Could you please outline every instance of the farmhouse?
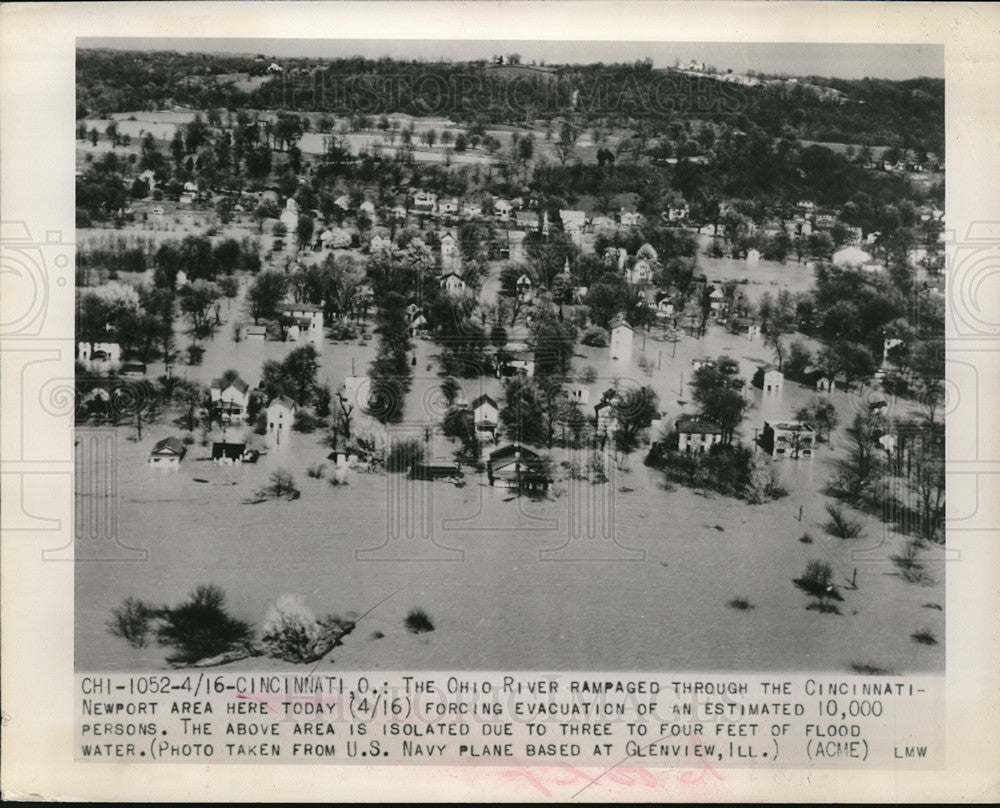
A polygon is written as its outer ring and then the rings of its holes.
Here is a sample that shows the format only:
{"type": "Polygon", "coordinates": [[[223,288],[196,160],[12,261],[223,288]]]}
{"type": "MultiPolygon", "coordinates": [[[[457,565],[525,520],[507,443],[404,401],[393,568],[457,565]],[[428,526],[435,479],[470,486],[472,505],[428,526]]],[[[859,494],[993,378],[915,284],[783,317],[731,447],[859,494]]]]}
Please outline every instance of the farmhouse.
{"type": "Polygon", "coordinates": [[[436,209],[437,203],[437,195],[431,192],[419,191],[414,194],[413,201],[413,210],[420,212],[432,212],[436,209]]]}
{"type": "Polygon", "coordinates": [[[162,467],[177,467],[187,452],[186,447],[178,438],[171,436],[158,441],[152,448],[148,460],[149,464],[162,467]]]}
{"type": "Polygon", "coordinates": [[[245,458],[246,454],[246,443],[214,442],[212,446],[212,461],[224,464],[229,464],[242,462],[245,458]]]}
{"type": "Polygon", "coordinates": [[[279,312],[285,317],[292,321],[288,330],[287,337],[288,341],[297,341],[304,340],[316,344],[321,344],[323,340],[323,306],[307,303],[286,303],[279,306],[279,312]]]}
{"type": "Polygon", "coordinates": [[[237,377],[227,384],[223,379],[213,379],[211,383],[210,392],[211,401],[219,416],[223,422],[238,422],[245,419],[250,397],[250,386],[237,376],[237,377]]]}
{"type": "Polygon", "coordinates": [[[78,343],[77,350],[77,359],[89,370],[97,372],[105,372],[116,369],[121,365],[121,346],[116,342],[90,341],[85,340],[78,343]]]}
{"type": "Polygon", "coordinates": [[[764,392],[770,394],[776,394],[781,393],[783,385],[784,377],[783,373],[775,367],[771,365],[766,365],[758,368],[753,378],[752,383],[764,392]]]}
{"type": "Polygon", "coordinates": [[[440,277],[439,282],[440,287],[449,295],[461,295],[466,293],[468,289],[467,284],[457,272],[452,271],[446,273],[440,277]]]}
{"type": "Polygon", "coordinates": [[[266,432],[270,445],[277,447],[283,445],[287,445],[297,408],[295,402],[286,396],[281,396],[274,399],[266,406],[266,432]]]}
{"type": "Polygon", "coordinates": [[[539,491],[546,490],[551,482],[542,469],[540,454],[518,443],[513,443],[493,451],[488,457],[487,468],[488,483],[492,487],[539,491]]]}
{"type": "Polygon", "coordinates": [[[483,394],[476,398],[471,404],[477,438],[493,440],[496,434],[499,408],[496,401],[490,396],[483,394]]]}
{"type": "Polygon", "coordinates": [[[765,421],[760,441],[761,448],[773,457],[788,457],[795,460],[801,457],[812,457],[815,441],[815,433],[813,427],[807,423],[795,421],[776,422],[772,423],[765,421]]]}
{"type": "Polygon", "coordinates": [[[612,359],[621,360],[630,360],[632,356],[633,340],[633,328],[627,321],[618,316],[611,324],[611,331],[610,354],[612,359]]]}
{"type": "Polygon", "coordinates": [[[695,416],[682,416],[677,419],[676,426],[677,450],[688,452],[705,452],[712,446],[721,442],[722,438],[722,430],[719,425],[699,418],[695,416]]]}

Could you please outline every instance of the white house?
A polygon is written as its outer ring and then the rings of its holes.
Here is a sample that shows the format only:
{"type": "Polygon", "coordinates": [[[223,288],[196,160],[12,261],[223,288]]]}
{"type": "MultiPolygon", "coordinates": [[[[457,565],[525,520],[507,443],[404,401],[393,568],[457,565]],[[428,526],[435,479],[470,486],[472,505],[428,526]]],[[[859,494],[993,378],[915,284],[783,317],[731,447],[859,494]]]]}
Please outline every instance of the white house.
{"type": "Polygon", "coordinates": [[[298,222],[299,216],[297,204],[294,198],[289,197],[284,210],[280,215],[279,219],[285,226],[290,236],[294,236],[298,222]]]}
{"type": "Polygon", "coordinates": [[[149,465],[164,468],[177,468],[186,453],[186,446],[177,438],[172,436],[163,439],[154,444],[148,458],[149,465]]]}
{"type": "Polygon", "coordinates": [[[901,346],[905,343],[902,339],[896,338],[887,338],[883,340],[883,362],[887,362],[889,359],[889,353],[894,347],[901,346]]]}
{"type": "Polygon", "coordinates": [[[513,207],[509,201],[505,199],[498,199],[494,202],[493,209],[495,215],[502,219],[506,219],[510,217],[513,207]]]}
{"type": "Polygon", "coordinates": [[[297,406],[294,401],[286,396],[281,396],[274,399],[266,406],[266,434],[270,446],[275,447],[288,445],[291,429],[293,424],[297,406]]]}
{"type": "Polygon", "coordinates": [[[681,221],[686,220],[689,216],[689,207],[685,205],[682,207],[669,207],[667,212],[668,216],[667,217],[669,221],[681,221]]]}
{"type": "Polygon", "coordinates": [[[720,426],[711,422],[702,420],[695,416],[680,416],[676,422],[677,443],[679,451],[692,452],[705,452],[712,446],[721,442],[722,438],[722,430],[720,426]]]}
{"type": "Polygon", "coordinates": [[[464,295],[468,290],[467,284],[457,272],[448,272],[440,277],[439,282],[440,287],[449,295],[464,295]]]}
{"type": "Polygon", "coordinates": [[[443,214],[452,215],[457,214],[460,208],[460,203],[459,198],[452,198],[441,200],[438,204],[438,211],[443,214]]]}
{"type": "Polygon", "coordinates": [[[477,437],[490,440],[494,439],[498,422],[498,415],[499,411],[497,403],[492,397],[484,394],[476,398],[471,404],[477,437]]]}
{"type": "Polygon", "coordinates": [[[646,218],[641,213],[635,212],[629,212],[622,209],[619,216],[620,224],[624,227],[637,226],[643,224],[646,218]]]}
{"type": "Polygon", "coordinates": [[[461,262],[459,246],[457,240],[449,231],[440,237],[440,249],[442,270],[446,273],[450,272],[454,273],[460,268],[461,262]]]}
{"type": "Polygon", "coordinates": [[[88,370],[96,372],[107,372],[118,369],[121,364],[121,346],[116,342],[90,341],[79,341],[77,348],[77,358],[88,370]]]}
{"type": "Polygon", "coordinates": [[[761,439],[761,445],[764,450],[773,457],[787,457],[793,459],[812,457],[815,444],[815,432],[812,426],[807,423],[795,421],[776,422],[772,423],[765,421],[761,439]]]}
{"type": "Polygon", "coordinates": [[[223,422],[239,422],[245,420],[250,398],[250,386],[237,376],[237,377],[227,384],[221,378],[212,380],[210,390],[210,397],[213,405],[218,411],[223,422]]]}
{"type": "Polygon", "coordinates": [[[627,321],[619,317],[612,324],[611,332],[610,353],[612,359],[624,361],[630,360],[632,356],[633,338],[633,328],[627,321]]]}
{"type": "Polygon", "coordinates": [[[584,211],[580,210],[560,210],[559,215],[565,231],[568,233],[576,232],[577,233],[582,232],[586,224],[586,215],[584,211]]]}
{"type": "Polygon", "coordinates": [[[323,306],[307,303],[286,303],[279,306],[279,312],[286,317],[291,318],[294,322],[288,329],[287,337],[289,341],[307,341],[317,345],[322,345],[324,333],[323,306]]]}
{"type": "Polygon", "coordinates": [[[653,270],[650,261],[644,258],[636,258],[625,270],[626,280],[632,284],[643,284],[652,282],[653,270]]]}
{"type": "Polygon", "coordinates": [[[423,212],[433,212],[437,206],[437,194],[425,191],[419,191],[414,194],[413,201],[413,207],[416,211],[423,212]]]}
{"type": "Polygon", "coordinates": [[[532,296],[532,291],[533,283],[530,277],[523,272],[516,282],[516,288],[519,295],[523,300],[530,300],[532,296]]]}
{"type": "Polygon", "coordinates": [[[753,384],[767,394],[780,394],[782,390],[784,378],[783,373],[775,367],[771,365],[766,365],[758,368],[753,378],[753,384]]]}

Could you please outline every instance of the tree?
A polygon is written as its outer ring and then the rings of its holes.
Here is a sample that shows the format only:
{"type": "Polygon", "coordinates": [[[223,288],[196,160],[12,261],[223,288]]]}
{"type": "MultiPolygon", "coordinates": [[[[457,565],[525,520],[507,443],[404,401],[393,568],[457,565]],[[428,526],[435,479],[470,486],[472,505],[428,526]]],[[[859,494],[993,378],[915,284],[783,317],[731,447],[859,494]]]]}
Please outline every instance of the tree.
{"type": "Polygon", "coordinates": [[[301,214],[298,219],[296,227],[296,234],[298,246],[300,250],[308,248],[311,244],[314,232],[314,220],[310,215],[301,214]]]}
{"type": "Polygon", "coordinates": [[[860,412],[845,432],[848,442],[848,456],[837,463],[837,473],[835,478],[834,487],[840,497],[851,503],[859,502],[873,482],[880,478],[883,468],[881,453],[881,446],[878,441],[884,432],[884,420],[881,415],[870,412],[860,412]]]}
{"type": "Polygon", "coordinates": [[[309,344],[295,349],[288,354],[282,364],[283,375],[286,379],[296,401],[299,405],[307,405],[311,400],[316,387],[316,377],[319,366],[318,352],[314,345],[309,344]]]}
{"type": "Polygon", "coordinates": [[[254,209],[253,216],[258,225],[258,233],[263,233],[263,221],[270,218],[278,218],[280,215],[280,211],[276,203],[270,199],[262,199],[254,209]]]}
{"type": "Polygon", "coordinates": [[[262,318],[271,318],[275,316],[279,305],[284,297],[287,285],[287,277],[278,270],[268,270],[258,274],[250,285],[247,294],[248,305],[255,324],[262,318]]]}
{"type": "Polygon", "coordinates": [[[456,439],[460,442],[462,454],[468,458],[477,458],[480,453],[479,440],[476,433],[476,427],[472,411],[467,408],[450,407],[442,421],[442,434],[448,437],[456,439]]]}
{"type": "Polygon", "coordinates": [[[191,320],[194,334],[201,337],[208,336],[212,330],[212,322],[209,318],[209,313],[221,294],[217,285],[209,281],[199,279],[184,287],[179,296],[181,309],[191,320]]]}
{"type": "Polygon", "coordinates": [[[785,375],[794,378],[800,378],[812,361],[812,355],[805,343],[801,340],[796,339],[788,347],[784,365],[785,375]]]}
{"type": "Polygon", "coordinates": [[[563,167],[574,156],[578,133],[571,124],[565,122],[560,129],[559,138],[553,146],[556,156],[563,167]]]}
{"type": "Polygon", "coordinates": [[[839,364],[844,373],[846,385],[850,387],[852,381],[869,378],[875,371],[875,361],[871,351],[865,346],[859,343],[844,340],[834,344],[833,349],[837,356],[839,364]]]}
{"type": "Polygon", "coordinates": [[[536,383],[527,377],[515,376],[504,385],[504,401],[498,416],[505,433],[510,440],[533,445],[540,446],[546,443],[545,422],[545,415],[536,383]]]}
{"type": "Polygon", "coordinates": [[[827,397],[814,397],[808,406],[800,408],[795,415],[797,420],[808,422],[816,427],[818,440],[824,440],[824,435],[828,441],[832,432],[839,422],[839,417],[832,402],[827,397]]]}
{"type": "Polygon", "coordinates": [[[730,444],[740,423],[751,402],[740,393],[744,385],[744,380],[737,377],[738,365],[734,360],[721,356],[714,369],[706,365],[699,368],[695,373],[691,381],[692,397],[699,406],[702,417],[719,425],[722,432],[721,442],[725,445],[730,444]]]}
{"type": "Polygon", "coordinates": [[[614,401],[612,412],[615,425],[614,438],[616,450],[624,457],[629,455],[638,447],[641,434],[648,428],[653,420],[659,417],[658,398],[654,390],[648,386],[636,388],[630,388],[619,392],[614,401]]]}
{"type": "Polygon", "coordinates": [[[159,644],[172,646],[176,652],[167,658],[167,662],[173,665],[188,664],[224,653],[252,640],[251,624],[232,617],[225,610],[225,596],[223,590],[212,584],[197,587],[186,602],[178,607],[162,609],[163,622],[156,633],[159,644]]]}

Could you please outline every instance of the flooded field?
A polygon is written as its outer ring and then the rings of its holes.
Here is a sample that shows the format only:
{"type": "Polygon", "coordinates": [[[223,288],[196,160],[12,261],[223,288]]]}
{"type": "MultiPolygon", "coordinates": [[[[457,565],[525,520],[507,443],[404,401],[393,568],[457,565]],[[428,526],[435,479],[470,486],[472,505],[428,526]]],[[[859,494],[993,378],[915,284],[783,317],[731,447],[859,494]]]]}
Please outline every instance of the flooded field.
{"type": "MultiPolygon", "coordinates": [[[[863,537],[847,541],[826,535],[823,488],[840,448],[822,446],[815,459],[779,463],[788,497],[758,506],[682,489],[664,490],[660,475],[642,466],[643,449],[604,486],[560,480],[548,500],[534,501],[486,487],[485,476],[466,471],[466,485],[409,481],[400,475],[350,474],[345,488],[307,477],[304,471],[327,458],[321,434],[299,435],[252,466],[220,467],[207,460],[208,448],[193,444],[178,471],[152,471],[145,461],[153,442],[179,430],[161,423],[146,428],[140,442],[123,426],[118,439],[118,531],[123,543],[149,550],[145,562],[77,565],[76,659],[79,670],[164,668],[165,649],[155,645],[135,650],[104,629],[111,610],[130,594],[155,604],[179,604],[197,584],[215,582],[227,592],[232,613],[259,626],[269,604],[284,593],[300,593],[317,612],[365,615],[353,633],[319,664],[331,669],[644,669],[762,671],[849,671],[853,663],[905,673],[944,670],[944,646],[917,645],[909,636],[923,627],[944,635],[944,589],[944,565],[929,558],[926,567],[937,583],[921,586],[904,582],[889,559],[902,540],[866,516],[863,537]],[[845,598],[840,616],[806,610],[807,599],[791,582],[813,558],[831,563],[845,598]],[[291,470],[302,493],[300,500],[242,504],[279,467],[291,470]],[[415,636],[403,628],[404,615],[415,606],[427,610],[436,630],[415,636]],[[747,598],[756,608],[742,613],[726,606],[733,597],[747,598]],[[845,587],[856,569],[857,590],[845,587]],[[798,541],[808,531],[814,543],[798,541]]],[[[592,366],[598,371],[590,402],[615,379],[653,385],[669,418],[685,410],[692,357],[728,352],[739,357],[747,370],[770,355],[767,347],[714,329],[701,341],[685,337],[676,347],[647,338],[644,353],[661,367],[648,376],[631,363],[611,362],[608,349],[580,347],[574,367],[592,366]]],[[[204,381],[233,366],[255,384],[264,358],[280,358],[295,345],[283,343],[232,344],[224,330],[209,344],[203,366],[178,370],[204,381]]],[[[440,418],[431,343],[417,341],[418,365],[401,432],[419,435],[423,424],[440,418]]],[[[337,387],[352,365],[362,374],[375,349],[368,345],[323,345],[320,378],[337,387]]],[[[789,416],[814,393],[789,382],[780,397],[749,393],[756,406],[744,426],[745,437],[766,418],[789,416]]],[[[834,393],[842,424],[854,416],[858,397],[834,393]]],[[[497,381],[469,382],[466,395],[499,391],[497,381]]],[[[286,664],[259,657],[229,667],[280,668],[286,664]]],[[[452,448],[437,436],[429,453],[442,456],[452,448]]],[[[637,334],[633,359],[642,355],[642,336],[637,334]]]]}

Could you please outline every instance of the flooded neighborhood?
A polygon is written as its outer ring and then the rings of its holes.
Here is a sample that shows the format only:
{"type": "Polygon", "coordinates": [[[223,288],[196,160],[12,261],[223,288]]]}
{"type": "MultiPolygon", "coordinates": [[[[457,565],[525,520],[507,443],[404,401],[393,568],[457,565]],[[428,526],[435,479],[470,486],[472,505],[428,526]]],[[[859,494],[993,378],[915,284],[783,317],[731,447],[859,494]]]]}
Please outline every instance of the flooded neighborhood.
{"type": "Polygon", "coordinates": [[[203,667],[224,670],[637,670],[898,674],[943,673],[945,656],[944,315],[944,81],[930,78],[853,80],[738,72],[700,63],[543,64],[488,50],[463,62],[83,49],[77,51],[76,200],[76,542],[113,535],[117,557],[75,567],[75,664],[78,672],[203,667]]]}

